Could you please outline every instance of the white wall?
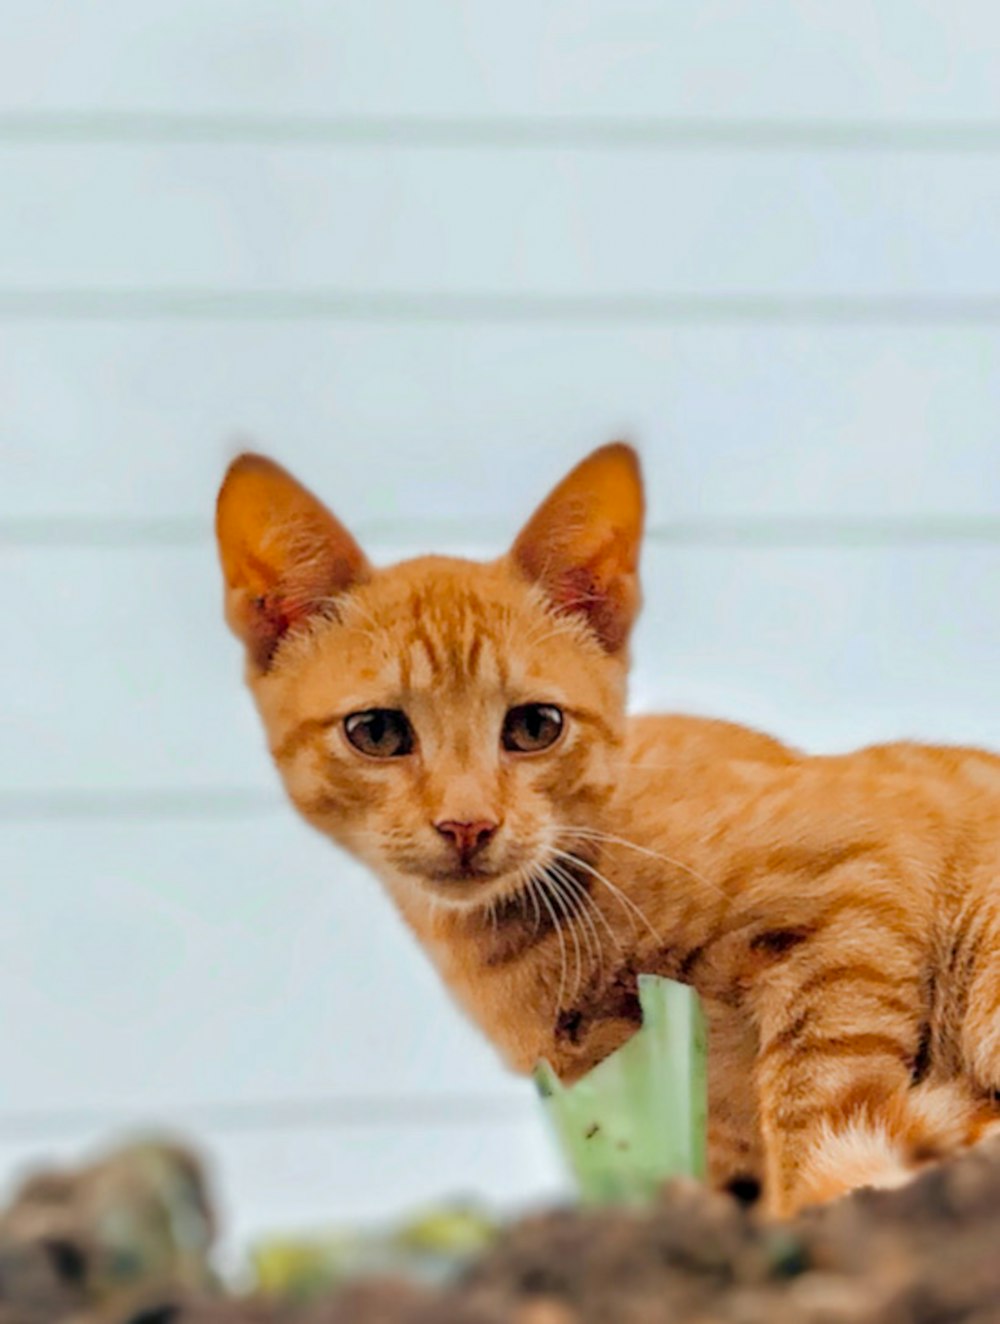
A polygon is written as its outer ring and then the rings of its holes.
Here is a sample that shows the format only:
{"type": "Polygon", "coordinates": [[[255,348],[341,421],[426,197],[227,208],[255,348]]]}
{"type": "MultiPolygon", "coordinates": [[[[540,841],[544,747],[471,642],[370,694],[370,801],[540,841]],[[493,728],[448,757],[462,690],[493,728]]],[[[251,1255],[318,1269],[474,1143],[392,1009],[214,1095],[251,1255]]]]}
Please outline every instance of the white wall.
{"type": "Polygon", "coordinates": [[[293,819],[278,793],[221,619],[209,524],[215,484],[240,434],[297,468],[383,556],[430,547],[496,549],[561,470],[594,444],[624,433],[641,444],[651,485],[652,524],[635,692],[640,701],[732,715],[822,749],[900,734],[1000,743],[996,675],[1000,646],[1000,90],[996,7],[854,3],[409,3],[376,0],[69,3],[0,1],[0,553],[7,612],[0,666],[0,849],[5,957],[0,966],[5,1032],[0,1167],[77,1147],[124,1124],[159,1120],[195,1131],[216,1154],[239,1232],[382,1213],[459,1189],[502,1201],[537,1196],[559,1184],[528,1086],[507,1077],[454,1011],[371,881],[293,819]]]}

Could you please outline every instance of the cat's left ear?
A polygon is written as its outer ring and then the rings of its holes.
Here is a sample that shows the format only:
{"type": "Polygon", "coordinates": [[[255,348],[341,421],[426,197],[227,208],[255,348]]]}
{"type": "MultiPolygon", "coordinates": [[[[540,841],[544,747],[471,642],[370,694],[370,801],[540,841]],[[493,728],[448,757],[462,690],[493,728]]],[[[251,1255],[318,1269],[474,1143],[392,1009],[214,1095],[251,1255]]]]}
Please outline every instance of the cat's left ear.
{"type": "Polygon", "coordinates": [[[640,605],[638,562],[644,515],[643,485],[636,451],[622,442],[600,447],[572,470],[544,501],[517,538],[510,555],[520,572],[539,585],[558,611],[583,617],[609,654],[623,648],[640,605]]]}
{"type": "Polygon", "coordinates": [[[262,670],[267,670],[282,638],[334,609],[336,597],[369,577],[370,567],[355,539],[319,500],[282,467],[264,456],[245,453],[232,462],[219,493],[216,514],[216,531],[225,584],[226,617],[233,631],[244,641],[250,661],[262,670]]]}

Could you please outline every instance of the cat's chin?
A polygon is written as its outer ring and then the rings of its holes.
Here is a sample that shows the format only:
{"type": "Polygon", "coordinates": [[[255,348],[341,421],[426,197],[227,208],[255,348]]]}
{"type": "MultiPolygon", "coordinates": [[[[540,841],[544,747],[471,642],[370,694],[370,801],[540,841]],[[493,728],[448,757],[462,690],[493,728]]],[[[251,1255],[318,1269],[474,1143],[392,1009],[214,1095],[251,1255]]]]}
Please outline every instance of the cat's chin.
{"type": "Polygon", "coordinates": [[[525,858],[519,854],[503,861],[498,867],[488,868],[467,867],[463,869],[420,866],[416,861],[380,861],[375,870],[401,903],[418,896],[430,901],[435,908],[471,914],[477,910],[487,912],[514,900],[525,893],[525,858]]]}
{"type": "Polygon", "coordinates": [[[514,882],[505,874],[470,873],[460,874],[455,873],[420,877],[417,885],[422,893],[442,908],[465,912],[486,909],[512,894],[516,889],[514,882]]]}
{"type": "Polygon", "coordinates": [[[468,912],[487,908],[508,894],[509,890],[500,880],[482,881],[470,884],[467,879],[465,885],[433,883],[424,884],[424,892],[435,899],[436,903],[450,909],[468,912]]]}

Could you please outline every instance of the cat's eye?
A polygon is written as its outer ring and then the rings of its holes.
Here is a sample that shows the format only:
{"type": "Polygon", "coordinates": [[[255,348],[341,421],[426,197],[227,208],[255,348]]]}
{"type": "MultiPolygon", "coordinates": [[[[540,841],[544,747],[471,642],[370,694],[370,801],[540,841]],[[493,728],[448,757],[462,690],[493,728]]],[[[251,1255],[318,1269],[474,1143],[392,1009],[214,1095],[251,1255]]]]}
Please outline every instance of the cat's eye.
{"type": "Polygon", "coordinates": [[[411,753],[414,745],[414,734],[406,715],[399,709],[377,708],[349,714],[344,721],[344,733],[349,742],[364,755],[376,758],[394,758],[411,753]]]}
{"type": "Polygon", "coordinates": [[[553,705],[536,703],[517,706],[507,711],[502,732],[503,748],[511,752],[530,753],[541,751],[553,745],[561,733],[564,725],[562,710],[553,705]]]}

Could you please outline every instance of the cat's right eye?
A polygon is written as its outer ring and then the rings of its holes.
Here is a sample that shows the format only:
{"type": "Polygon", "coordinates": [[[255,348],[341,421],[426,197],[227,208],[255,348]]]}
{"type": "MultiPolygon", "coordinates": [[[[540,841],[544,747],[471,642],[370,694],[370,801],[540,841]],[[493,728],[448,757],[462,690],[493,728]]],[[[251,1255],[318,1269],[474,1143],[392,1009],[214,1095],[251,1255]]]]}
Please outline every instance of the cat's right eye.
{"type": "Polygon", "coordinates": [[[343,726],[346,739],[360,752],[372,758],[394,758],[412,753],[415,734],[405,714],[399,709],[376,708],[350,714],[345,718],[343,726]]]}

